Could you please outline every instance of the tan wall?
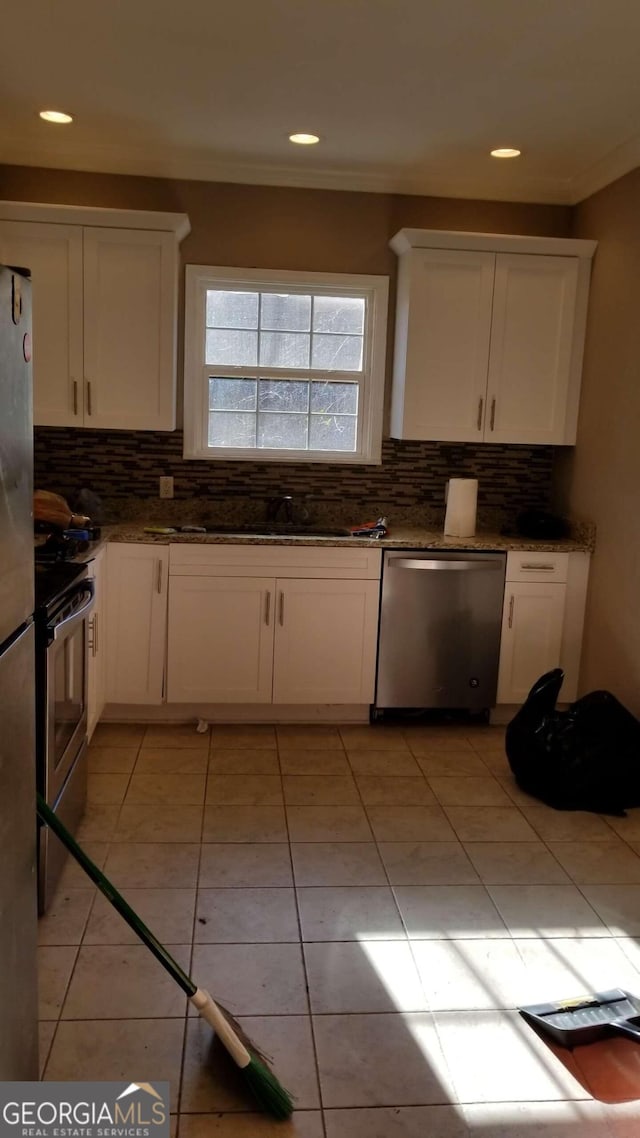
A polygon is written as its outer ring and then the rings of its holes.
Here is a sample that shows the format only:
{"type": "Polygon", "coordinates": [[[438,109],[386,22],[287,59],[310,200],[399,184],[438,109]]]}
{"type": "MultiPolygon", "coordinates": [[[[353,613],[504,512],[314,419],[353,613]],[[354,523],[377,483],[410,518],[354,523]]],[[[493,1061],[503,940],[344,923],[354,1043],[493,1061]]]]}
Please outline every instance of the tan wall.
{"type": "Polygon", "coordinates": [[[636,170],[576,207],[573,235],[599,241],[593,268],[577,445],[574,451],[566,449],[556,467],[556,493],[558,505],[572,515],[587,517],[597,523],[597,544],[591,571],[580,686],[582,692],[608,687],[635,712],[640,715],[640,170],[636,170]]]}
{"type": "Polygon", "coordinates": [[[389,237],[403,226],[463,229],[566,237],[571,229],[570,207],[242,185],[147,178],[0,165],[0,199],[187,212],[193,229],[181,248],[186,262],[232,266],[368,273],[394,273],[396,257],[388,248],[389,237]]]}

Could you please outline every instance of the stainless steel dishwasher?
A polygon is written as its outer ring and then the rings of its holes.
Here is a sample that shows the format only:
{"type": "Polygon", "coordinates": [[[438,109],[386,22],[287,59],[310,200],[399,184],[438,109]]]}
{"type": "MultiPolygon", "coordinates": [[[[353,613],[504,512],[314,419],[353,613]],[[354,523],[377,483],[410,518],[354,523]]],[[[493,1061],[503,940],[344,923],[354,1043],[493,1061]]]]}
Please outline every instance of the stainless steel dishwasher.
{"type": "Polygon", "coordinates": [[[462,551],[416,551],[407,550],[384,553],[375,712],[387,708],[462,709],[477,712],[495,705],[506,561],[505,553],[469,553],[462,551]]]}

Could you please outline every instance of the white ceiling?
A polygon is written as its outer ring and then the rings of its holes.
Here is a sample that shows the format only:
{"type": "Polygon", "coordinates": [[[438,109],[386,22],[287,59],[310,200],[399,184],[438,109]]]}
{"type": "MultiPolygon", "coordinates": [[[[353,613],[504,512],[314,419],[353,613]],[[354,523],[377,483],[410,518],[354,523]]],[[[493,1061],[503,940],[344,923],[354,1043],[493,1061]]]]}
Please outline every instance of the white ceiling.
{"type": "Polygon", "coordinates": [[[187,178],[547,202],[574,203],[640,163],[640,3],[636,0],[227,0],[27,0],[3,6],[0,40],[0,162],[187,178]],[[72,126],[49,126],[36,117],[42,108],[66,109],[76,117],[72,126]],[[286,136],[294,130],[314,131],[323,138],[317,147],[293,147],[286,136]],[[489,158],[490,147],[519,146],[523,157],[510,162],[489,158]]]}

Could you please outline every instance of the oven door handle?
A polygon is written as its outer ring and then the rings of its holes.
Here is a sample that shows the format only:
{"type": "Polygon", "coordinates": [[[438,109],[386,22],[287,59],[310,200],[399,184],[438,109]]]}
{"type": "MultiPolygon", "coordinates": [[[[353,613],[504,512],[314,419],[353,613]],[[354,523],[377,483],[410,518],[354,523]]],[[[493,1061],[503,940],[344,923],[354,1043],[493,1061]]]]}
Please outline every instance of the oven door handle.
{"type": "Polygon", "coordinates": [[[53,641],[57,640],[65,629],[81,619],[93,607],[95,591],[93,580],[89,579],[79,584],[77,588],[71,595],[77,595],[88,594],[88,600],[82,606],[56,625],[53,627],[53,641]]]}

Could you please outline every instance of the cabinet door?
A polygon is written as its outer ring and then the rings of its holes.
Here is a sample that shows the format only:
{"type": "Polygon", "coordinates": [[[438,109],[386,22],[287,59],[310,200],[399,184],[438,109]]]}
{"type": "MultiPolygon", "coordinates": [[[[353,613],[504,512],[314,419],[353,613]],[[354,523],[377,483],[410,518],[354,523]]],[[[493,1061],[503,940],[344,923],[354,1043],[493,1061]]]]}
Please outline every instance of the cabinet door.
{"type": "Polygon", "coordinates": [[[195,703],[270,703],[272,696],[273,631],[275,580],[267,578],[172,576],[170,586],[168,653],[168,701],[195,703]]]}
{"type": "Polygon", "coordinates": [[[78,227],[37,223],[0,221],[0,262],[30,268],[32,280],[32,319],[34,398],[34,425],[70,426],[83,424],[83,368],[82,229],[78,227]]]}
{"type": "Polygon", "coordinates": [[[489,404],[485,430],[485,441],[557,444],[565,443],[565,428],[572,361],[579,258],[539,255],[497,254],[487,396],[489,404]]]}
{"type": "Polygon", "coordinates": [[[563,631],[566,584],[527,583],[507,583],[504,602],[497,702],[522,704],[536,680],[547,671],[559,666],[563,631]]]}
{"type": "Polygon", "coordinates": [[[397,336],[392,413],[392,436],[407,439],[466,441],[482,441],[485,414],[495,253],[440,250],[415,250],[410,256],[407,274],[399,291],[397,336]]]}
{"type": "Polygon", "coordinates": [[[370,704],[374,697],[374,690],[379,592],[379,582],[358,580],[279,579],[277,583],[276,622],[274,665],[273,702],[277,704],[312,703],[339,704],[370,704]]]}
{"type": "Polygon", "coordinates": [[[105,570],[105,551],[101,550],[88,567],[88,574],[94,580],[95,590],[95,598],[94,607],[89,621],[88,676],[87,702],[88,708],[88,736],[90,740],[103,711],[106,699],[106,659],[105,618],[106,611],[105,598],[106,575],[105,570]]]}
{"type": "Polygon", "coordinates": [[[168,233],[100,228],[84,228],[84,342],[85,426],[107,428],[172,430],[175,426],[175,344],[177,253],[175,237],[168,233]]]}
{"type": "Polygon", "coordinates": [[[108,577],[106,625],[107,647],[107,702],[122,704],[158,704],[162,703],[166,642],[166,617],[169,546],[114,544],[108,545],[107,556],[108,577]]]}

